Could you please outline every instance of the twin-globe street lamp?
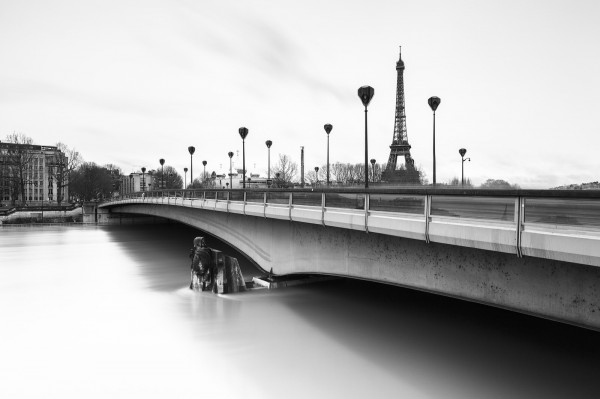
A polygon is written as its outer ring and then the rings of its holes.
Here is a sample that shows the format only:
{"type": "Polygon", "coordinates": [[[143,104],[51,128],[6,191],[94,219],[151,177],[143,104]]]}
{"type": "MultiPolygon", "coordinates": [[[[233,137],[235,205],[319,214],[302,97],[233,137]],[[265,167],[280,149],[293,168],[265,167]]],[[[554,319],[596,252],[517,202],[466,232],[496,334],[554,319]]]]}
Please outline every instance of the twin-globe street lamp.
{"type": "Polygon", "coordinates": [[[195,147],[189,145],[188,150],[190,154],[190,185],[194,184],[193,183],[193,159],[192,157],[195,151],[195,147]]]}
{"type": "Polygon", "coordinates": [[[363,86],[358,89],[358,95],[362,102],[365,107],[365,160],[364,164],[365,170],[365,188],[368,188],[369,181],[368,174],[368,140],[367,117],[367,111],[368,113],[367,107],[371,100],[374,94],[374,89],[369,86],[363,86]]]}
{"type": "Polygon", "coordinates": [[[330,124],[326,124],[325,123],[324,128],[327,134],[327,161],[326,180],[326,184],[328,188],[330,184],[330,173],[329,152],[329,136],[332,129],[332,125],[330,124]]]}
{"type": "Polygon", "coordinates": [[[435,141],[435,113],[441,101],[442,100],[438,97],[433,96],[428,99],[428,103],[431,108],[433,111],[433,184],[435,187],[436,181],[436,164],[435,141]]]}
{"type": "Polygon", "coordinates": [[[466,161],[470,161],[470,158],[464,158],[465,154],[466,154],[467,150],[463,148],[461,148],[460,150],[459,148],[459,153],[461,156],[462,161],[461,164],[462,168],[461,169],[461,186],[465,187],[464,186],[464,162],[466,161]]]}
{"type": "Polygon", "coordinates": [[[243,141],[243,189],[245,189],[246,176],[245,161],[245,138],[247,137],[248,133],[248,129],[244,127],[240,127],[239,129],[239,133],[243,141]]]}

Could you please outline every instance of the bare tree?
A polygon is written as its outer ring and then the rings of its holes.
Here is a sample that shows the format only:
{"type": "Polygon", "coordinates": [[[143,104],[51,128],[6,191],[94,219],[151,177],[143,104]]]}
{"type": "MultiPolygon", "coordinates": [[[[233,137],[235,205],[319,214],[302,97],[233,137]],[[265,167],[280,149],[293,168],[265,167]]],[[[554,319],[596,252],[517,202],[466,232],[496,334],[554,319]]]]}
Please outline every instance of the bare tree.
{"type": "Polygon", "coordinates": [[[178,189],[183,187],[183,179],[174,167],[170,166],[164,166],[164,177],[162,174],[162,168],[155,173],[154,176],[155,181],[154,186],[157,187],[164,182],[164,189],[178,189]]]}
{"type": "MultiPolygon", "coordinates": [[[[449,182],[448,185],[451,186],[460,186],[463,184],[462,183],[461,179],[457,177],[453,177],[449,182]]],[[[467,187],[473,187],[473,185],[470,178],[465,178],[464,182],[464,186],[467,187]]]]}
{"type": "Polygon", "coordinates": [[[56,181],[57,191],[57,201],[59,205],[65,198],[64,192],[66,187],[69,185],[71,173],[82,164],[83,160],[79,152],[70,148],[62,142],[59,142],[55,144],[57,148],[62,154],[56,154],[53,158],[49,160],[49,168],[48,166],[49,175],[56,181]]]}
{"type": "Polygon", "coordinates": [[[482,183],[480,187],[482,188],[499,189],[517,189],[520,187],[516,184],[512,185],[507,181],[500,179],[488,179],[483,183],[482,183]]]}
{"type": "Polygon", "coordinates": [[[72,173],[71,178],[70,189],[73,194],[81,200],[87,201],[95,199],[109,198],[113,190],[112,188],[113,182],[111,170],[100,166],[92,162],[87,162],[82,164],[72,173]]]}
{"type": "Polygon", "coordinates": [[[195,178],[191,184],[188,184],[187,189],[199,189],[204,188],[204,187],[200,179],[199,178],[195,178]]]}
{"type": "Polygon", "coordinates": [[[21,133],[13,133],[6,136],[6,142],[13,144],[18,144],[9,148],[3,158],[6,166],[6,174],[5,179],[8,179],[13,206],[20,195],[22,203],[24,206],[26,202],[25,188],[27,184],[34,184],[33,179],[38,177],[39,170],[31,170],[34,157],[33,148],[33,139],[21,133]]]}
{"type": "Polygon", "coordinates": [[[118,193],[121,189],[121,183],[123,175],[121,168],[113,164],[108,163],[102,167],[107,170],[109,174],[111,181],[111,195],[114,195],[114,193],[118,193]]]}
{"type": "Polygon", "coordinates": [[[272,169],[276,175],[278,172],[279,174],[278,180],[285,184],[289,184],[296,178],[297,172],[297,164],[291,160],[289,156],[285,154],[279,154],[279,161],[272,169]]]}
{"type": "Polygon", "coordinates": [[[335,180],[338,184],[346,184],[347,178],[347,171],[346,164],[343,164],[339,162],[330,165],[330,178],[331,180],[335,180]]]}

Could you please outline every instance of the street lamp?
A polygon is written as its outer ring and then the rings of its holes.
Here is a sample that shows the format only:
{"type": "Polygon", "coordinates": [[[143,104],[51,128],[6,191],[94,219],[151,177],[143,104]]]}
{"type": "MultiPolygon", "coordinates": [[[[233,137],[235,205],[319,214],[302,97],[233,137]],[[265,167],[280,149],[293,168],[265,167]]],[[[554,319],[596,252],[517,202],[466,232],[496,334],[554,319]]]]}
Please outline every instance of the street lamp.
{"type": "Polygon", "coordinates": [[[187,173],[188,169],[186,166],[184,169],[184,185],[186,180],[187,182],[187,173]]]}
{"type": "Polygon", "coordinates": [[[327,159],[326,182],[327,188],[330,184],[330,180],[329,151],[329,135],[332,129],[332,125],[330,124],[326,124],[325,123],[324,128],[327,134],[327,159]]]}
{"type": "Polygon", "coordinates": [[[142,175],[141,191],[145,191],[145,174],[146,168],[144,167],[141,168],[142,172],[143,176],[142,175]]]}
{"type": "Polygon", "coordinates": [[[245,189],[246,176],[245,161],[245,138],[247,137],[248,133],[248,129],[244,127],[240,127],[239,129],[239,133],[243,141],[243,188],[245,189]]]}
{"type": "Polygon", "coordinates": [[[130,180],[129,191],[130,193],[134,191],[133,182],[133,173],[130,173],[129,178],[130,176],[130,180]]]}
{"type": "MultiPolygon", "coordinates": [[[[267,182],[269,182],[270,178],[270,149],[272,145],[272,141],[271,140],[267,140],[266,143],[266,145],[268,149],[268,175],[267,182]]],[[[270,183],[268,183],[269,188],[270,187],[270,183]]]]}
{"type": "Polygon", "coordinates": [[[428,103],[431,108],[433,111],[433,184],[435,187],[436,181],[436,164],[435,141],[435,113],[441,101],[442,100],[438,97],[433,96],[428,99],[428,103]]]}
{"type": "Polygon", "coordinates": [[[162,170],[161,173],[161,188],[164,189],[164,166],[165,160],[161,158],[159,161],[161,165],[162,170]]]}
{"type": "Polygon", "coordinates": [[[232,181],[232,175],[233,177],[232,170],[232,158],[234,154],[233,152],[228,152],[228,155],[230,159],[230,169],[229,174],[230,178],[230,182],[229,186],[232,188],[233,188],[232,181]]]}
{"type": "Polygon", "coordinates": [[[194,184],[193,183],[193,161],[192,157],[195,151],[195,147],[189,145],[188,150],[190,154],[190,185],[194,184]]]}
{"type": "Polygon", "coordinates": [[[208,161],[204,160],[202,162],[204,168],[203,173],[203,183],[206,179],[206,168],[207,162],[208,161]]]}
{"type": "Polygon", "coordinates": [[[315,186],[318,186],[318,175],[319,167],[315,167],[314,170],[315,170],[316,182],[315,186]]]}
{"type": "Polygon", "coordinates": [[[465,187],[464,186],[464,162],[468,160],[469,162],[470,160],[470,158],[464,158],[465,154],[466,154],[467,150],[463,148],[461,148],[460,150],[459,148],[459,153],[461,156],[462,161],[461,164],[462,168],[461,169],[461,186],[465,187]]]}
{"type": "Polygon", "coordinates": [[[367,118],[367,111],[368,113],[367,107],[371,100],[374,94],[374,89],[369,86],[363,86],[358,89],[358,95],[362,102],[365,107],[365,163],[364,161],[365,169],[365,188],[368,188],[369,179],[368,178],[368,141],[367,118]]]}
{"type": "Polygon", "coordinates": [[[372,178],[373,184],[375,181],[375,165],[376,161],[375,159],[371,159],[370,162],[372,166],[372,178]]]}

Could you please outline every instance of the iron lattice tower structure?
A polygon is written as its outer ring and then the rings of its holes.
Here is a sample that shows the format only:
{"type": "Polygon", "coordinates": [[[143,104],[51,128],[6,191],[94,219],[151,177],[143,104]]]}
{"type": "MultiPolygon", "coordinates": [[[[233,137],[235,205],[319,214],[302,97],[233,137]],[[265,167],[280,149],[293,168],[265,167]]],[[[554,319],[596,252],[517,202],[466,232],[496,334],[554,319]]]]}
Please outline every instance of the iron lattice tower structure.
{"type": "Polygon", "coordinates": [[[390,154],[386,170],[388,176],[388,180],[394,180],[393,176],[396,171],[397,165],[397,160],[398,156],[404,156],[406,169],[413,168],[414,162],[410,154],[411,145],[408,142],[406,121],[404,88],[403,73],[405,68],[404,63],[401,58],[401,47],[399,59],[396,65],[397,75],[397,84],[396,101],[395,118],[393,142],[390,146],[390,154]]]}

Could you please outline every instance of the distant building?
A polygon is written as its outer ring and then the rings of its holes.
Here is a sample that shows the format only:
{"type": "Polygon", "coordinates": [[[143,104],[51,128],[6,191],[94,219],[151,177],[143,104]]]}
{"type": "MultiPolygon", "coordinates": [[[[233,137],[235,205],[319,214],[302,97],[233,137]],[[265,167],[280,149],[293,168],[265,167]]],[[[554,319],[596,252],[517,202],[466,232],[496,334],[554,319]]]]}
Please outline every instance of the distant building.
{"type": "Polygon", "coordinates": [[[154,187],[154,179],[153,175],[147,172],[145,173],[139,172],[135,172],[128,175],[123,176],[121,182],[121,194],[127,194],[136,192],[140,192],[149,191],[155,189],[159,189],[159,183],[154,187]]]}
{"type": "Polygon", "coordinates": [[[38,205],[45,204],[56,205],[63,202],[68,202],[68,185],[66,169],[68,160],[64,153],[54,146],[7,143],[0,142],[0,202],[2,206],[22,205],[38,205]]]}
{"type": "MultiPolygon", "coordinates": [[[[215,188],[222,188],[226,189],[228,188],[239,189],[243,188],[243,169],[233,169],[231,179],[228,171],[221,171],[213,176],[215,188]],[[230,185],[230,180],[231,182],[231,188],[230,185]]],[[[267,178],[260,177],[259,173],[247,171],[246,176],[246,188],[263,188],[267,187],[267,178]]]]}
{"type": "Polygon", "coordinates": [[[597,181],[593,182],[577,184],[572,184],[560,186],[552,188],[552,189],[557,190],[600,190],[600,183],[597,181]]]}

